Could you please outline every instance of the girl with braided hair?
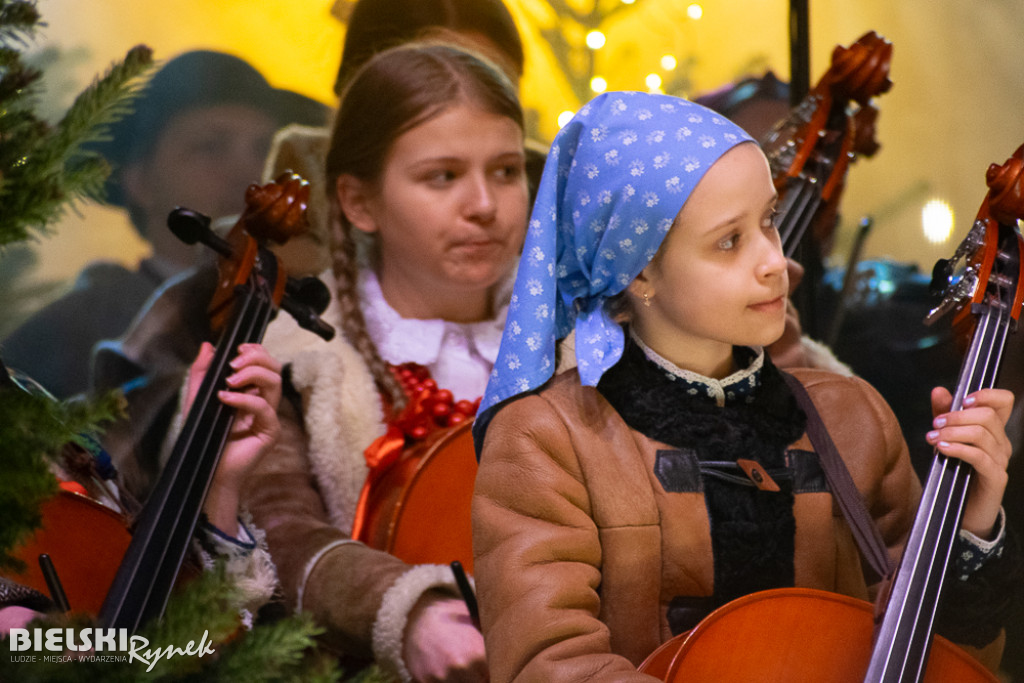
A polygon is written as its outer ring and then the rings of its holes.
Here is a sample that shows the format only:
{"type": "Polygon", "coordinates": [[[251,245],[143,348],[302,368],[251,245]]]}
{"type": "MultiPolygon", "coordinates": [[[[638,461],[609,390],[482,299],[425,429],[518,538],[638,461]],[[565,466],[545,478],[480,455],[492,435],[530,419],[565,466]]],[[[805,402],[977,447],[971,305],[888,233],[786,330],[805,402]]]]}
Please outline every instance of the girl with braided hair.
{"type": "Polygon", "coordinates": [[[322,641],[351,661],[372,659],[404,680],[486,680],[482,640],[459,595],[450,567],[437,565],[410,566],[386,553],[366,547],[350,538],[358,497],[368,473],[365,451],[385,432],[407,399],[393,369],[413,362],[456,400],[471,404],[481,396],[496,357],[510,292],[511,276],[525,234],[528,205],[522,114],[512,82],[486,59],[450,45],[415,43],[380,52],[353,75],[341,97],[325,168],[331,199],[333,266],[321,275],[334,296],[323,317],[341,332],[327,344],[283,317],[270,326],[263,345],[286,366],[286,396],[280,412],[282,438],[247,480],[246,505],[266,535],[289,609],[310,612],[326,631],[322,641]]]}

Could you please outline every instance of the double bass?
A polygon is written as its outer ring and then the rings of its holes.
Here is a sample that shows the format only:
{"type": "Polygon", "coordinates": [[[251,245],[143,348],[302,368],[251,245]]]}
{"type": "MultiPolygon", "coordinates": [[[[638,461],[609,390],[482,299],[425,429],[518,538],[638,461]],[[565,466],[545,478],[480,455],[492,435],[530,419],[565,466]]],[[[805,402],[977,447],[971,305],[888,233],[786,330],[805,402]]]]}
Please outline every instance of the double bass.
{"type": "MultiPolygon", "coordinates": [[[[816,590],[793,588],[764,591],[743,597],[716,610],[693,629],[666,642],[645,661],[640,670],[668,682],[699,681],[863,681],[873,683],[999,681],[973,657],[932,631],[961,518],[971,475],[970,465],[936,452],[903,556],[890,585],[883,613],[876,625],[875,608],[867,602],[816,590]]],[[[946,288],[943,302],[929,315],[927,323],[952,312],[953,326],[966,349],[952,407],[961,410],[963,398],[974,391],[994,386],[1009,331],[1016,329],[1024,300],[1024,241],[1016,225],[1024,216],[1024,145],[1003,166],[991,165],[986,174],[989,189],[969,234],[950,259],[937,263],[933,282],[946,288]]]]}
{"type": "Polygon", "coordinates": [[[327,339],[334,331],[318,318],[327,299],[325,286],[313,279],[293,280],[284,273],[273,254],[262,244],[267,238],[281,243],[305,229],[305,209],[309,195],[308,182],[288,172],[265,186],[251,185],[246,191],[246,209],[225,239],[209,230],[210,219],[189,209],[175,209],[168,218],[169,228],[186,243],[202,242],[220,254],[219,280],[209,308],[212,330],[219,335],[214,356],[166,464],[134,523],[79,492],[64,490],[43,506],[43,527],[18,552],[29,567],[25,573],[11,578],[43,593],[48,589],[46,578],[32,560],[40,554],[49,555],[71,608],[93,613],[104,627],[136,629],[161,614],[181,569],[210,484],[233,421],[235,411],[217,400],[217,392],[224,388],[240,343],[258,342],[279,308],[291,313],[302,326],[327,339]]]}

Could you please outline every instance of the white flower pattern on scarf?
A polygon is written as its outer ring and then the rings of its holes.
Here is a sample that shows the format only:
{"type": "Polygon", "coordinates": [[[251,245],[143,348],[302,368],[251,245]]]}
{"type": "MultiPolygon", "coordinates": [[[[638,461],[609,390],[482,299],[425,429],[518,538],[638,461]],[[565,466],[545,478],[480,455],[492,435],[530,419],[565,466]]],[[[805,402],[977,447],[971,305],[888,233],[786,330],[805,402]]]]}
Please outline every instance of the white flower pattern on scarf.
{"type": "Polygon", "coordinates": [[[591,387],[621,356],[624,343],[623,328],[609,317],[604,305],[608,298],[624,290],[654,256],[682,206],[707,169],[730,148],[751,138],[739,127],[704,107],[671,96],[634,92],[611,92],[602,94],[583,107],[557,135],[548,156],[530,223],[501,346],[481,407],[482,412],[515,395],[539,387],[553,375],[556,341],[576,329],[576,359],[582,382],[591,387]]]}

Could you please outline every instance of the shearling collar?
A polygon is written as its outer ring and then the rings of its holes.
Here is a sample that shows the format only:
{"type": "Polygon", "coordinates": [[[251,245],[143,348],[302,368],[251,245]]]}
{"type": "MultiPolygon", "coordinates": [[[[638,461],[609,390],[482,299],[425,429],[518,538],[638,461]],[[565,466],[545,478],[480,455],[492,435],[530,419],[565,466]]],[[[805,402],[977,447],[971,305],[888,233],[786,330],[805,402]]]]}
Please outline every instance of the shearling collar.
{"type": "Polygon", "coordinates": [[[351,530],[354,511],[368,470],[363,455],[365,447],[386,430],[382,406],[373,378],[363,359],[341,331],[341,312],[333,293],[336,289],[335,281],[329,270],[319,276],[332,292],[332,299],[320,318],[339,331],[331,341],[327,341],[301,328],[290,316],[281,315],[270,325],[264,338],[264,346],[276,359],[291,366],[291,381],[302,397],[304,426],[308,435],[308,458],[333,524],[347,533],[351,530]]]}

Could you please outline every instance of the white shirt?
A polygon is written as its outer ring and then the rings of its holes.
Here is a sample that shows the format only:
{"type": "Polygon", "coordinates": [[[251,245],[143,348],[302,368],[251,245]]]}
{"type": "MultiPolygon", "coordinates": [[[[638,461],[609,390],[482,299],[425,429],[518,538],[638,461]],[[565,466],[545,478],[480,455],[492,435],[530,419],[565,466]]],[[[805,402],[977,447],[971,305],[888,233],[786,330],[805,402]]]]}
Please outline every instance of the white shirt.
{"type": "Polygon", "coordinates": [[[393,309],[384,298],[377,276],[369,269],[362,269],[358,280],[359,296],[368,332],[384,361],[396,365],[411,362],[426,366],[439,388],[451,390],[455,400],[474,400],[482,395],[498,353],[511,291],[511,279],[499,287],[495,317],[489,320],[471,323],[457,323],[439,319],[404,318],[393,309]]]}

